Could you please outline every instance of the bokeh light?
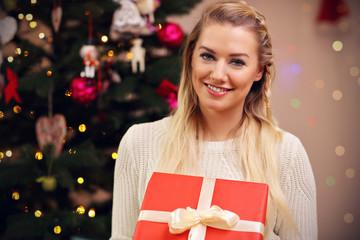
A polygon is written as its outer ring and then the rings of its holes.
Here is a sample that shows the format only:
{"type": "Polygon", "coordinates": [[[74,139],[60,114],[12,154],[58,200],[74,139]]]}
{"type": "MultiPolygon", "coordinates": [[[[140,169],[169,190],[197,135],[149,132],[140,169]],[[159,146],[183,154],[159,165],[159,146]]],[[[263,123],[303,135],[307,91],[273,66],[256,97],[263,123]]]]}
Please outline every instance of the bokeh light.
{"type": "Polygon", "coordinates": [[[7,150],[5,153],[5,154],[7,157],[11,157],[13,153],[12,152],[11,150],[7,150]]]}
{"type": "Polygon", "coordinates": [[[56,234],[60,234],[61,232],[61,227],[59,226],[55,226],[54,229],[54,233],[56,234]]]}
{"type": "Polygon", "coordinates": [[[33,15],[31,14],[27,14],[25,17],[26,20],[28,21],[32,21],[33,19],[33,15]]]}
{"type": "Polygon", "coordinates": [[[302,11],[307,13],[311,12],[312,8],[311,4],[309,3],[304,3],[302,6],[302,11]]]}
{"type": "Polygon", "coordinates": [[[349,72],[352,77],[356,77],[359,76],[360,72],[360,69],[358,67],[354,66],[350,68],[349,72]]]}
{"type": "Polygon", "coordinates": [[[337,145],[339,146],[336,146],[335,151],[336,155],[339,156],[343,156],[345,153],[345,147],[341,145],[337,145]]]}
{"type": "Polygon", "coordinates": [[[346,168],[345,175],[346,177],[350,179],[354,178],[355,176],[355,170],[352,168],[348,168],[347,170],[346,168]]]}
{"type": "Polygon", "coordinates": [[[67,89],[65,92],[65,96],[70,97],[72,94],[72,90],[71,89],[67,89]]]}
{"type": "Polygon", "coordinates": [[[338,52],[342,50],[343,48],[343,44],[342,42],[337,40],[338,41],[334,41],[332,45],[333,49],[333,50],[338,52]]]}
{"type": "Polygon", "coordinates": [[[92,208],[90,210],[89,208],[88,216],[92,218],[95,217],[96,213],[95,214],[95,210],[96,209],[92,208]]]}
{"type": "Polygon", "coordinates": [[[104,34],[101,38],[101,41],[104,43],[108,42],[108,37],[105,35],[104,34]]]}
{"type": "Polygon", "coordinates": [[[39,33],[39,38],[42,39],[46,36],[45,35],[44,33],[39,33]]]}
{"type": "Polygon", "coordinates": [[[37,26],[37,22],[35,21],[31,21],[29,24],[30,28],[35,28],[37,26]]]}
{"type": "Polygon", "coordinates": [[[36,151],[35,158],[35,159],[40,160],[44,159],[43,158],[43,156],[42,152],[38,151],[37,153],[36,151]]]}
{"type": "Polygon", "coordinates": [[[17,200],[19,200],[20,196],[19,192],[18,191],[14,191],[12,194],[12,199],[17,200]]]}
{"type": "Polygon", "coordinates": [[[76,210],[77,213],[80,214],[84,214],[85,212],[85,208],[83,206],[79,206],[76,210]]]}
{"type": "Polygon", "coordinates": [[[15,50],[15,54],[20,55],[21,53],[21,48],[16,48],[15,50]]]}
{"type": "Polygon", "coordinates": [[[13,112],[17,114],[21,112],[21,107],[17,105],[13,107],[13,112]]]}
{"type": "Polygon", "coordinates": [[[77,179],[77,181],[79,184],[83,184],[84,182],[84,178],[80,177],[77,179]]]}
{"type": "Polygon", "coordinates": [[[110,57],[114,56],[114,52],[115,51],[111,50],[109,51],[108,52],[108,56],[110,57]]]}
{"type": "Polygon", "coordinates": [[[325,84],[326,83],[322,80],[319,79],[315,81],[314,84],[315,88],[321,89],[324,88],[325,84]]]}
{"type": "Polygon", "coordinates": [[[297,98],[295,98],[291,100],[291,107],[295,108],[296,109],[300,107],[301,105],[301,101],[297,98]]]}
{"type": "Polygon", "coordinates": [[[15,61],[14,60],[13,56],[9,56],[7,59],[7,61],[11,63],[11,62],[15,61]]]}
{"type": "Polygon", "coordinates": [[[86,130],[86,125],[84,124],[80,124],[78,129],[79,129],[80,132],[85,132],[86,130]]]}
{"type": "Polygon", "coordinates": [[[334,90],[336,91],[333,91],[332,95],[333,99],[337,101],[341,100],[343,96],[342,91],[338,90],[334,90]]]}
{"type": "Polygon", "coordinates": [[[18,19],[20,20],[24,19],[24,15],[21,13],[18,14],[18,19]]]}
{"type": "Polygon", "coordinates": [[[336,182],[335,178],[332,176],[330,176],[326,178],[326,184],[329,186],[334,186],[336,182]]]}
{"type": "Polygon", "coordinates": [[[344,219],[345,223],[349,223],[348,224],[353,222],[354,221],[354,217],[353,214],[349,213],[347,213],[344,215],[344,219]]]}
{"type": "Polygon", "coordinates": [[[34,213],[35,217],[39,217],[38,218],[42,216],[43,214],[40,210],[36,210],[34,213]]]}
{"type": "Polygon", "coordinates": [[[313,127],[314,126],[317,124],[317,119],[313,117],[312,117],[308,119],[307,123],[308,125],[313,127]]]}
{"type": "Polygon", "coordinates": [[[127,52],[126,56],[130,61],[133,57],[133,54],[131,52],[127,52]]]}
{"type": "Polygon", "coordinates": [[[113,152],[112,155],[111,155],[114,160],[116,160],[118,155],[116,152],[113,152]]]}
{"type": "Polygon", "coordinates": [[[4,114],[1,110],[0,113],[0,119],[4,118],[4,114]]]}
{"type": "Polygon", "coordinates": [[[293,74],[300,74],[302,70],[302,69],[301,65],[297,64],[293,64],[291,67],[291,70],[293,74]]]}

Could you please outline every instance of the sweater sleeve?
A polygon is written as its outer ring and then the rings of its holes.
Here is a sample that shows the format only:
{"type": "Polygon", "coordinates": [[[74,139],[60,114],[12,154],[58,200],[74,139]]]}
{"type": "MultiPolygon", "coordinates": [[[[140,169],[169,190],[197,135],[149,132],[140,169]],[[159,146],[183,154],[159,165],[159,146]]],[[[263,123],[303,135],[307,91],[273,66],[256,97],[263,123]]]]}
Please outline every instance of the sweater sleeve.
{"type": "Polygon", "coordinates": [[[302,144],[298,138],[289,133],[285,133],[282,146],[280,150],[280,183],[286,199],[287,200],[289,209],[299,232],[297,235],[294,231],[286,231],[285,223],[277,222],[278,233],[281,239],[292,240],[298,239],[307,240],[316,240],[318,237],[317,218],[316,195],[316,190],[315,181],[311,165],[307,154],[302,144]]]}
{"type": "Polygon", "coordinates": [[[138,187],[138,171],[136,167],[132,146],[133,134],[134,129],[132,126],[123,137],[118,148],[118,156],[115,164],[114,177],[113,198],[112,221],[111,240],[131,240],[134,232],[139,211],[137,185],[138,187]]]}

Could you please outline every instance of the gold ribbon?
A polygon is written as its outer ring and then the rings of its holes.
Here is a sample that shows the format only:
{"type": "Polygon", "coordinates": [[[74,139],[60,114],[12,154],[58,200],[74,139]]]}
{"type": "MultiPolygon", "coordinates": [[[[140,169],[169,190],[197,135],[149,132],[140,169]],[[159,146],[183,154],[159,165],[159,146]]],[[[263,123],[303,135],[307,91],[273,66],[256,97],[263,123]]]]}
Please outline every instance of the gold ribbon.
{"type": "Polygon", "coordinates": [[[236,224],[239,219],[238,215],[232,212],[226,210],[222,210],[219,206],[214,205],[207,210],[201,211],[196,210],[189,207],[185,208],[179,208],[171,212],[170,219],[168,223],[169,227],[169,231],[174,234],[179,234],[195,226],[200,223],[206,226],[222,229],[229,229],[236,224]]]}
{"type": "Polygon", "coordinates": [[[151,210],[141,210],[138,220],[157,222],[162,223],[168,223],[170,232],[174,234],[179,234],[189,229],[190,229],[188,240],[204,240],[207,226],[225,230],[251,232],[255,232],[263,234],[264,230],[264,224],[261,222],[242,220],[241,221],[238,215],[230,211],[224,210],[215,205],[210,207],[211,204],[216,178],[204,178],[203,181],[199,198],[197,209],[193,209],[189,207],[185,208],[179,208],[171,212],[151,210]]]}

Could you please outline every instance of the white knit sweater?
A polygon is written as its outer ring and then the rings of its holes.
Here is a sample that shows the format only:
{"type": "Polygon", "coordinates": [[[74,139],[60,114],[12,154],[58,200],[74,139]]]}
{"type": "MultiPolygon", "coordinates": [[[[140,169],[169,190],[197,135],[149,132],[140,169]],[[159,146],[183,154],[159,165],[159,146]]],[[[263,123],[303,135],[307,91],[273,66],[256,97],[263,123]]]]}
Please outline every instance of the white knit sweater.
{"type": "MultiPolygon", "coordinates": [[[[118,157],[115,164],[113,202],[112,229],[112,236],[109,240],[128,240],[132,239],[147,184],[154,170],[154,166],[160,150],[161,140],[166,130],[170,118],[165,118],[155,122],[134,125],[130,128],[121,140],[118,151],[118,157]]],[[[280,180],[281,186],[289,205],[290,211],[293,216],[301,235],[301,239],[305,240],[313,240],[317,239],[316,191],[314,178],[311,166],[307,155],[299,139],[293,135],[285,132],[279,153],[280,155],[280,180]]],[[[221,178],[236,180],[245,180],[242,171],[235,164],[237,156],[237,152],[231,143],[233,141],[229,140],[222,142],[209,142],[203,147],[200,161],[204,177],[221,178]]],[[[268,237],[269,240],[287,240],[300,239],[296,237],[291,233],[285,233],[282,223],[278,221],[274,224],[273,230],[268,237]]]]}

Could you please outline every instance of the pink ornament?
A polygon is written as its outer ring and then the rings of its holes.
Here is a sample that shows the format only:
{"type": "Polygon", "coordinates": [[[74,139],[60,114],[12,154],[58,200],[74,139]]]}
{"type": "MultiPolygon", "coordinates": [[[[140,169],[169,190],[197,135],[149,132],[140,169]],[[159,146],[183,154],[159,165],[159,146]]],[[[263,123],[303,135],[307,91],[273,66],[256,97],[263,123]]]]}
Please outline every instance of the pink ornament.
{"type": "Polygon", "coordinates": [[[36,122],[36,133],[39,146],[41,150],[42,150],[45,145],[50,143],[54,145],[55,149],[55,155],[59,155],[62,150],[63,146],[63,139],[65,138],[66,134],[66,122],[65,117],[61,114],[56,114],[51,118],[50,118],[43,116],[39,117],[36,122]]]}
{"type": "Polygon", "coordinates": [[[157,35],[158,40],[165,46],[170,48],[174,48],[178,47],[183,43],[184,37],[184,33],[182,29],[178,24],[170,22],[163,25],[161,29],[158,30],[157,35]]]}
{"type": "Polygon", "coordinates": [[[80,104],[88,104],[92,102],[97,96],[98,94],[98,90],[97,85],[94,80],[86,78],[87,77],[79,77],[74,79],[71,83],[72,95],[71,95],[74,101],[80,104]]]}

